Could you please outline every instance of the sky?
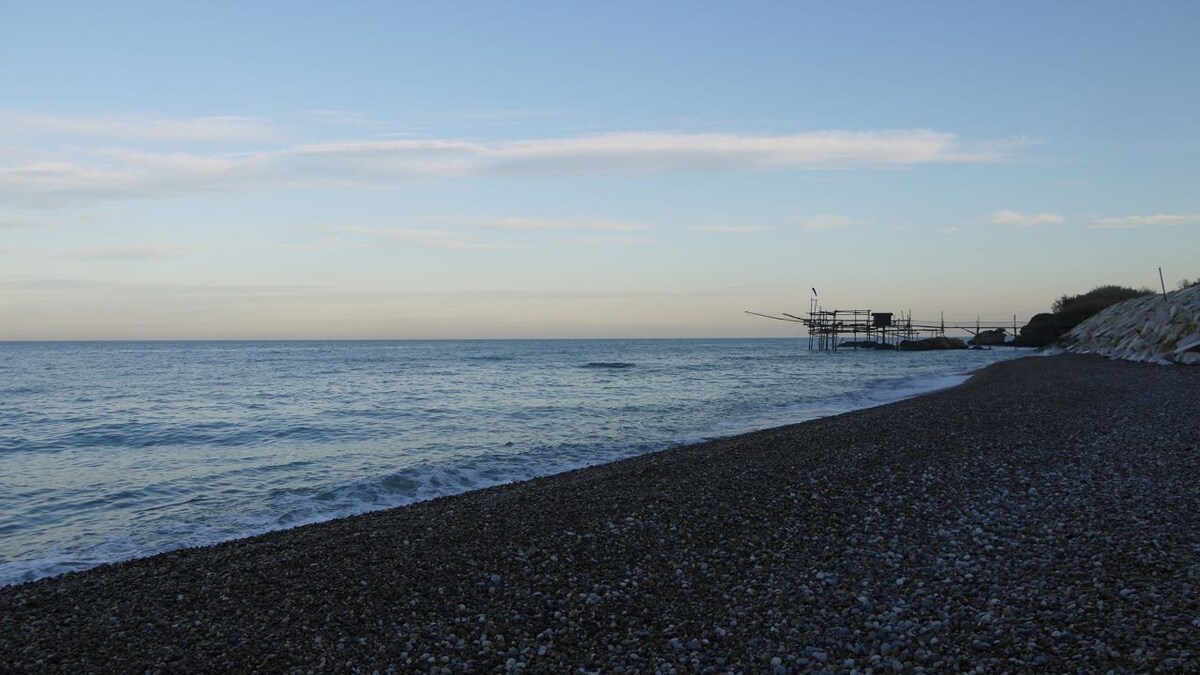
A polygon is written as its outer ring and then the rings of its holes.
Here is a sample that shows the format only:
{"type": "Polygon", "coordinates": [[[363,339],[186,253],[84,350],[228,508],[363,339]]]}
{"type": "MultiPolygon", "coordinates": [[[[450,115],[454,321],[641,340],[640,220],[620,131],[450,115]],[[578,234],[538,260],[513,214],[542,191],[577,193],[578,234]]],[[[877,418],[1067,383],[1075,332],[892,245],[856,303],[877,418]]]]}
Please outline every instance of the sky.
{"type": "Polygon", "coordinates": [[[0,4],[0,339],[528,338],[793,336],[799,326],[744,314],[806,313],[813,287],[823,307],[911,313],[915,319],[1023,321],[1060,297],[1109,283],[1158,288],[1160,266],[1168,286],[1200,275],[1200,7],[1198,2],[442,2],[73,2],[2,0],[0,4]]]}

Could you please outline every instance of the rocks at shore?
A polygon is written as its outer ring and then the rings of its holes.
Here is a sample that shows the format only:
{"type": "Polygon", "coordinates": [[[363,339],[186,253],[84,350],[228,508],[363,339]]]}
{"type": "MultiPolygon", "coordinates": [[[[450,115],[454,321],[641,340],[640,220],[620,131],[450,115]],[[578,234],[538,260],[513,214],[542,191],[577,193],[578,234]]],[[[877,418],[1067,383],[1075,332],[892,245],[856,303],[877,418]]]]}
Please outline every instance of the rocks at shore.
{"type": "Polygon", "coordinates": [[[158,672],[532,673],[1069,672],[1196,672],[1200,667],[1200,519],[1200,370],[1156,367],[1077,356],[1017,359],[990,367],[959,388],[854,413],[637,457],[621,462],[214,546],[174,552],[0,590],[0,671],[61,673],[158,672]]]}
{"type": "Polygon", "coordinates": [[[937,350],[968,349],[968,345],[962,340],[958,338],[950,338],[942,336],[937,336],[918,340],[904,340],[899,343],[898,349],[904,351],[924,351],[937,350]]]}
{"type": "Polygon", "coordinates": [[[1056,348],[1069,353],[1096,354],[1118,359],[1164,364],[1200,365],[1200,286],[1193,286],[1170,294],[1145,296],[1125,301],[1111,306],[1075,327],[1060,340],[1056,348]]]}
{"type": "Polygon", "coordinates": [[[1013,346],[1022,347],[1042,348],[1051,344],[1069,330],[1072,326],[1064,323],[1053,313],[1040,313],[1034,315],[1026,325],[1020,328],[1018,335],[1014,339],[1013,346]]]}
{"type": "Polygon", "coordinates": [[[966,343],[971,346],[1005,346],[1008,335],[1007,330],[1003,328],[995,328],[997,329],[985,330],[979,332],[966,343]]]}
{"type": "Polygon", "coordinates": [[[861,340],[859,341],[851,341],[843,342],[838,345],[838,349],[860,349],[887,350],[896,350],[895,345],[884,341],[868,340],[861,340]]]}

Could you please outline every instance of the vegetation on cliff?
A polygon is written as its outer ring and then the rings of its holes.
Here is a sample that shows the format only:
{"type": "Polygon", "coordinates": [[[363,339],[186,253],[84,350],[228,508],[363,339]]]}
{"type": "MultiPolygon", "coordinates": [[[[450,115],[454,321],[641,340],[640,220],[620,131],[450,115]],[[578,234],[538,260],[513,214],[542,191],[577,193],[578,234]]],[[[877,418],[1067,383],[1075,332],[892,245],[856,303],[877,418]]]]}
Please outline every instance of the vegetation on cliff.
{"type": "Polygon", "coordinates": [[[1055,301],[1052,308],[1060,322],[1068,324],[1072,327],[1091,317],[1111,305],[1130,299],[1153,294],[1154,290],[1147,288],[1136,289],[1115,285],[1106,285],[1097,287],[1086,293],[1072,296],[1068,295],[1062,296],[1055,301]]]}
{"type": "Polygon", "coordinates": [[[1147,288],[1137,289],[1115,285],[1102,285],[1080,295],[1063,295],[1053,302],[1052,313],[1041,313],[1034,316],[1021,330],[1015,341],[1016,346],[1031,347],[1043,347],[1050,344],[1087,319],[1113,304],[1137,297],[1153,294],[1153,290],[1147,288]]]}

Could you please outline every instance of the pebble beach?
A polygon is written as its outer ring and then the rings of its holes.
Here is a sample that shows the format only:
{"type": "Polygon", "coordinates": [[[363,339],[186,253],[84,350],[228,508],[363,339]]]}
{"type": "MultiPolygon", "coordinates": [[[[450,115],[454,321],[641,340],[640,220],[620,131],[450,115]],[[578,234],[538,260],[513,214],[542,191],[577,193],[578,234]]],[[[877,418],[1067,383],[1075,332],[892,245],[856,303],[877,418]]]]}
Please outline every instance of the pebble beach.
{"type": "Polygon", "coordinates": [[[1022,358],[989,366],[958,387],[871,409],[655,453],[613,463],[207,547],[184,550],[0,589],[0,672],[347,672],[378,673],[541,672],[859,672],[1196,672],[1200,659],[1200,369],[1113,361],[1091,355],[1022,358]]]}

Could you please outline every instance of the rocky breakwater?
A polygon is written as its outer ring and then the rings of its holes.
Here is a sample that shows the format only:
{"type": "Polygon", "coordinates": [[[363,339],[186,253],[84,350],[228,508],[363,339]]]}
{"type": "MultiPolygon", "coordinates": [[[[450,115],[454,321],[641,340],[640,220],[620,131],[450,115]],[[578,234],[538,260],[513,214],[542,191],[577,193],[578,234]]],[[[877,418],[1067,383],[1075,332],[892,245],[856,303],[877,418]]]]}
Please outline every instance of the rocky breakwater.
{"type": "Polygon", "coordinates": [[[1072,353],[1096,354],[1118,359],[1165,364],[1200,365],[1200,286],[1193,286],[1168,294],[1139,297],[1112,305],[1074,328],[1064,336],[1054,350],[1072,353]]]}
{"type": "Polygon", "coordinates": [[[956,338],[949,338],[942,336],[937,336],[918,340],[905,340],[900,342],[897,348],[902,351],[923,351],[957,349],[967,349],[968,345],[963,340],[956,338]]]}

